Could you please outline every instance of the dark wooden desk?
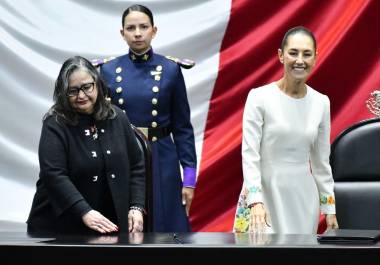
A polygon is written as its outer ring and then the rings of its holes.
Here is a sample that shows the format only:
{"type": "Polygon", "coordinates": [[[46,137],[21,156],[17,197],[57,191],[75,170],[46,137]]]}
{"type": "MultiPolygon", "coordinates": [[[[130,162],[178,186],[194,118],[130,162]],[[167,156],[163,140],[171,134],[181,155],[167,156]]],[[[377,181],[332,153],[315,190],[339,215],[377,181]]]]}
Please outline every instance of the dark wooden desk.
{"type": "Polygon", "coordinates": [[[28,236],[23,225],[0,222],[0,265],[16,264],[41,265],[47,264],[51,265],[62,264],[68,265],[75,264],[100,264],[104,265],[121,264],[166,264],[194,265],[206,263],[206,259],[212,261],[207,264],[257,264],[257,262],[266,262],[264,264],[346,264],[378,264],[380,260],[380,244],[356,245],[333,245],[319,244],[315,236],[309,235],[264,235],[224,233],[187,233],[183,234],[163,233],[144,233],[129,235],[95,236],[68,236],[46,237],[32,237],[28,236]]]}

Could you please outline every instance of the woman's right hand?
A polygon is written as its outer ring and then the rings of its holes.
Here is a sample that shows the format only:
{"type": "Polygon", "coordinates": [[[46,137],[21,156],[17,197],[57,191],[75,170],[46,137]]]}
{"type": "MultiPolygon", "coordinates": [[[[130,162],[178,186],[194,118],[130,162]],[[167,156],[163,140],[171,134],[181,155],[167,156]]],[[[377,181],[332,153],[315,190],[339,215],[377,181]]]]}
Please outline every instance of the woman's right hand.
{"type": "Polygon", "coordinates": [[[264,232],[266,224],[266,216],[267,216],[265,208],[263,203],[259,202],[261,203],[256,203],[251,207],[250,216],[249,232],[264,232]]]}
{"type": "Polygon", "coordinates": [[[94,210],[90,210],[89,212],[84,215],[83,215],[82,219],[85,225],[91,229],[101,233],[109,233],[116,232],[118,231],[118,227],[105,217],[99,212],[94,210]]]}

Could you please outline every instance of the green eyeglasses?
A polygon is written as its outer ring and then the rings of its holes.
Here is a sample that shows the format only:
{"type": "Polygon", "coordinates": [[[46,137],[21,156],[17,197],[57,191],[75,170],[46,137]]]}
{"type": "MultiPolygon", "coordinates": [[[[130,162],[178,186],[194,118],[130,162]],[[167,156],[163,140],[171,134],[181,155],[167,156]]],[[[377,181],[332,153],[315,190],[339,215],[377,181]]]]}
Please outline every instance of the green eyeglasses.
{"type": "Polygon", "coordinates": [[[69,87],[66,94],[70,97],[78,96],[79,92],[81,91],[88,96],[94,89],[95,83],[96,82],[92,82],[83,84],[79,87],[69,87]]]}

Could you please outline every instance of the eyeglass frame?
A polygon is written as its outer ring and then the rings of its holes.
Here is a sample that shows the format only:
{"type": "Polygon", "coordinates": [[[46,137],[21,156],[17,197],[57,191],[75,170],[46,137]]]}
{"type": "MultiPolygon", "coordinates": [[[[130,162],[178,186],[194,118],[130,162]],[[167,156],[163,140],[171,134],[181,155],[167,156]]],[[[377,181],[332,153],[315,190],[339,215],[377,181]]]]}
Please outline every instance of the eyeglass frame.
{"type": "Polygon", "coordinates": [[[68,87],[67,92],[66,90],[66,95],[69,97],[77,97],[81,91],[87,96],[94,91],[95,86],[96,82],[94,81],[92,82],[91,82],[83,84],[79,87],[78,86],[68,87]],[[84,87],[88,85],[91,85],[91,87],[87,93],[84,87]],[[70,90],[74,90],[75,88],[75,94],[70,94],[70,90]]]}

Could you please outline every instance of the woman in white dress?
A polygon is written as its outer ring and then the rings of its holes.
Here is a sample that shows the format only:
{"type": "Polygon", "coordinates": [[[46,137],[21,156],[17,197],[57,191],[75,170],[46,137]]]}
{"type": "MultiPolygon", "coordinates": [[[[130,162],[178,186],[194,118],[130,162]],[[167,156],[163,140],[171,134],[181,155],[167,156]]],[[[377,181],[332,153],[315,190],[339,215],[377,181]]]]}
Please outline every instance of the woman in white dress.
{"type": "Polygon", "coordinates": [[[316,61],[316,42],[313,33],[303,27],[297,27],[289,30],[285,35],[278,53],[279,60],[284,66],[284,74],[280,80],[255,89],[251,90],[248,96],[243,115],[243,135],[242,150],[244,182],[237,208],[234,225],[234,232],[271,232],[283,234],[312,234],[317,232],[320,211],[326,215],[327,228],[338,228],[335,212],[334,184],[329,163],[330,147],[330,103],[328,97],[316,91],[305,83],[316,61]]]}

